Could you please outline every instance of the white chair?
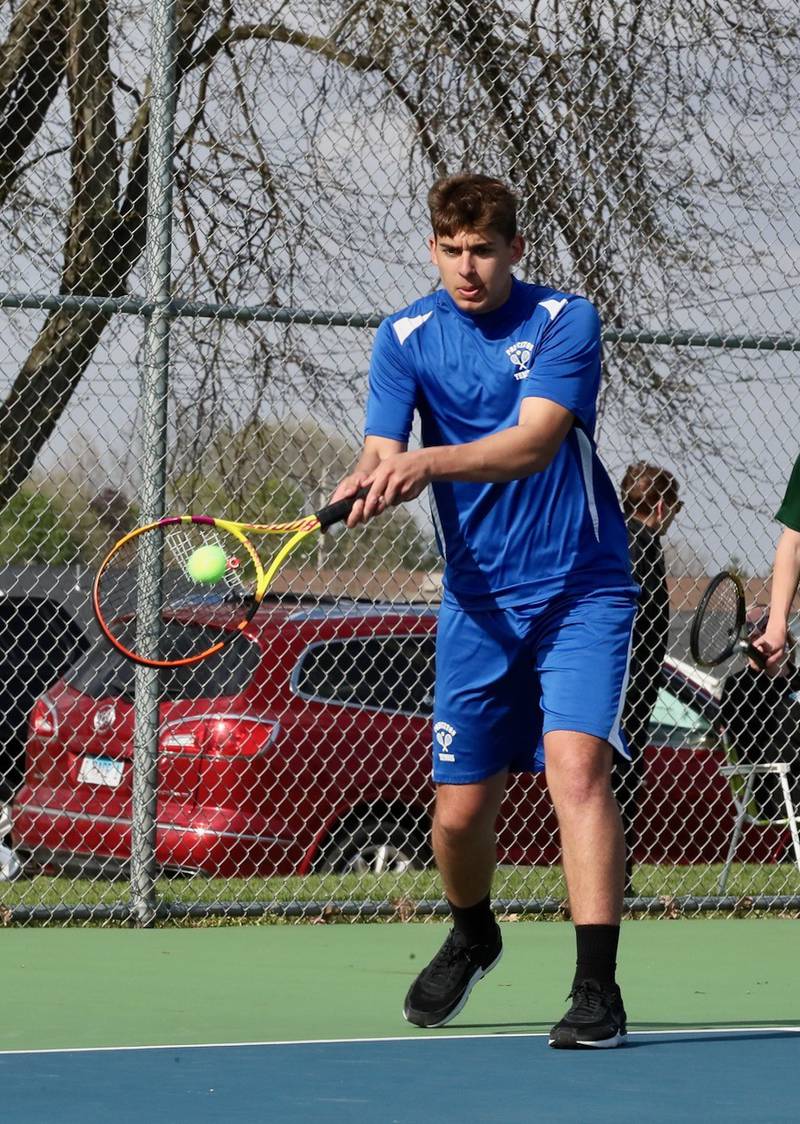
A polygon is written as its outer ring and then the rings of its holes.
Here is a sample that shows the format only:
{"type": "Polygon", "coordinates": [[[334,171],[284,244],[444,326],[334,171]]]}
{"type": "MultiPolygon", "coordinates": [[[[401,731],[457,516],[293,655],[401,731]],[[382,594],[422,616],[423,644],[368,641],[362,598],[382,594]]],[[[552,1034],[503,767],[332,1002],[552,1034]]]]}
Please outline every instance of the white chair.
{"type": "Polygon", "coordinates": [[[800,872],[800,836],[798,832],[797,811],[794,806],[789,782],[790,766],[786,762],[758,763],[744,762],[738,758],[730,739],[723,732],[721,740],[727,763],[720,767],[720,773],[728,779],[736,811],[736,816],[731,836],[727,857],[718,881],[718,894],[723,896],[745,823],[763,826],[788,828],[790,835],[798,872],[800,872]],[[753,795],[756,778],[769,775],[778,777],[786,817],[765,816],[753,795]]]}

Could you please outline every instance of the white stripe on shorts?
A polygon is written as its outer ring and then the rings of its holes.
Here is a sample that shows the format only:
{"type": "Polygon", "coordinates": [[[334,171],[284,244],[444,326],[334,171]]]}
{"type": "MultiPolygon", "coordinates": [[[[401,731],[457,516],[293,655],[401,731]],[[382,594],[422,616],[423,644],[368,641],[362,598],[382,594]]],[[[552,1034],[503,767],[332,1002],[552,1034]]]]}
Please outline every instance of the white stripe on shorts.
{"type": "Polygon", "coordinates": [[[624,746],[624,741],[620,734],[621,720],[625,702],[629,678],[633,636],[633,622],[632,620],[625,670],[618,708],[613,726],[606,740],[627,760],[631,761],[630,752],[624,746]]]}

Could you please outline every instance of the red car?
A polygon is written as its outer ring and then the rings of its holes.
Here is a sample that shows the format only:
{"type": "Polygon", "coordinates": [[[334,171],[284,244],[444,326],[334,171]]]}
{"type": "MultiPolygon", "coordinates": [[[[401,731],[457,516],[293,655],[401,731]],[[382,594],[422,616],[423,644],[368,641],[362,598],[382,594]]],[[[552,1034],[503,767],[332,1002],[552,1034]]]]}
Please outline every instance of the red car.
{"type": "MultiPolygon", "coordinates": [[[[315,870],[400,870],[430,861],[428,831],[433,789],[430,779],[430,719],[433,684],[435,609],[429,606],[283,602],[263,606],[242,636],[205,663],[165,674],[160,730],[157,859],[161,867],[227,876],[306,873],[315,870]]],[[[13,802],[13,845],[47,863],[99,860],[112,868],[130,856],[134,667],[100,641],[35,704],[30,718],[25,779],[13,802]]],[[[733,807],[713,729],[717,705],[713,681],[669,660],[650,735],[637,862],[672,863],[722,862],[733,822],[733,807]]],[[[511,783],[499,824],[499,862],[528,865],[553,863],[560,857],[556,823],[542,775],[523,775],[511,783]]],[[[177,612],[168,629],[217,629],[231,622],[224,604],[201,603],[177,612]]],[[[753,826],[746,830],[738,858],[768,861],[781,845],[780,833],[753,826]]]]}

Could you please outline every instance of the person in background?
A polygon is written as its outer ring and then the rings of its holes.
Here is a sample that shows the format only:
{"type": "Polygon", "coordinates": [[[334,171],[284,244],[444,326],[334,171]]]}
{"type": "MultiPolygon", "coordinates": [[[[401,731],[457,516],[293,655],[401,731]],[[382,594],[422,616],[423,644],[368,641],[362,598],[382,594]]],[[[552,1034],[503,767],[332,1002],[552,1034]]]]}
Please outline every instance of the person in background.
{"type": "Polygon", "coordinates": [[[634,623],[628,685],[622,723],[631,757],[629,762],[619,754],[615,755],[613,782],[622,817],[625,840],[625,895],[632,896],[633,851],[638,838],[636,824],[642,780],[644,750],[647,744],[649,722],[657,699],[663,662],[667,649],[670,618],[662,537],[681,508],[678,483],[674,475],[665,468],[638,461],[626,469],[621,485],[622,505],[627,527],[633,577],[640,588],[638,608],[634,623]]]}

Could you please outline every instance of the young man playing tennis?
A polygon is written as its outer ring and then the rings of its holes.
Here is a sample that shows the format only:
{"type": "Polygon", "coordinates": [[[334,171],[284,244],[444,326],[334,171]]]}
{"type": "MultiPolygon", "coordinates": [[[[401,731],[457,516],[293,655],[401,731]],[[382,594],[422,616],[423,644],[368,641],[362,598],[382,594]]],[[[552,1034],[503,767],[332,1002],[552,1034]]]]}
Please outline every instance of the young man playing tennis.
{"type": "Polygon", "coordinates": [[[501,934],[489,904],[495,860],[495,822],[510,772],[536,769],[536,750],[543,736],[547,781],[559,821],[563,860],[578,943],[571,1009],[549,1034],[552,1047],[616,1046],[625,1040],[626,1018],[615,974],[623,889],[623,843],[619,812],[609,784],[613,752],[627,753],[620,726],[635,601],[625,527],[613,486],[597,458],[592,437],[600,375],[600,334],[597,313],[586,299],[521,282],[511,275],[525,248],[516,226],[515,197],[503,183],[485,176],[459,175],[435,183],[428,196],[433,233],[428,244],[443,287],[382,322],[372,356],[364,448],[356,470],[337,487],[335,500],[369,484],[369,495],[355,504],[348,523],[351,527],[431,487],[436,531],[446,560],[444,594],[438,623],[433,741],[433,777],[437,785],[432,844],[455,926],[440,951],[416,979],[405,998],[404,1017],[417,1026],[443,1026],[461,1010],[472,988],[501,958],[501,934]],[[415,409],[421,416],[423,449],[406,450],[415,409]]]}

